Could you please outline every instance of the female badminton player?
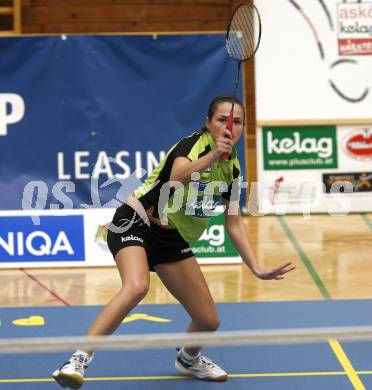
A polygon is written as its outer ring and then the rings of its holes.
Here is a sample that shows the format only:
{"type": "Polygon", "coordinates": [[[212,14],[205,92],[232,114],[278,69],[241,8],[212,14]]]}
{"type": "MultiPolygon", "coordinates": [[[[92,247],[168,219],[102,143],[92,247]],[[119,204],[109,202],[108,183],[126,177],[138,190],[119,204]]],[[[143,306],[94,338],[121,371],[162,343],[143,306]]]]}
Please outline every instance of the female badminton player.
{"type": "MultiPolygon", "coordinates": [[[[108,232],[108,246],[114,258],[122,280],[122,288],[103,309],[88,331],[87,336],[110,335],[116,330],[129,312],[144,298],[149,288],[149,271],[155,271],[171,294],[180,302],[191,317],[191,322],[188,327],[189,332],[215,331],[219,326],[219,319],[214,302],[201,270],[189,245],[200,237],[207,226],[218,198],[223,200],[225,208],[225,225],[231,239],[245,263],[259,279],[281,279],[295,267],[289,262],[271,269],[263,269],[258,263],[250,246],[238,205],[239,193],[237,189],[240,173],[240,167],[234,145],[240,140],[244,123],[244,109],[241,101],[235,100],[232,133],[226,129],[227,120],[231,111],[233,100],[232,96],[221,96],[213,99],[209,107],[204,128],[182,139],[172,147],[158,166],[142,185],[128,198],[127,202],[117,209],[108,232]],[[230,156],[226,159],[220,157],[230,156]]],[[[227,379],[227,373],[215,363],[201,354],[201,348],[184,348],[178,352],[175,362],[176,369],[184,374],[211,381],[222,381],[227,379]]],[[[62,387],[79,388],[84,383],[84,372],[93,358],[93,350],[77,350],[68,361],[53,373],[54,378],[62,387]]]]}

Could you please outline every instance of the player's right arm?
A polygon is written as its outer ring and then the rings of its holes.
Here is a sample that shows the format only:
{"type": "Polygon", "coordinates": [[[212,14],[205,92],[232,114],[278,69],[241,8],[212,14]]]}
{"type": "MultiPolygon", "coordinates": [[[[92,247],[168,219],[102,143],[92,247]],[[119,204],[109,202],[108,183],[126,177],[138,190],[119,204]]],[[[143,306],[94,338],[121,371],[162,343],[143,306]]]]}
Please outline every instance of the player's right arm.
{"type": "Polygon", "coordinates": [[[233,142],[227,130],[225,130],[226,134],[224,134],[216,139],[216,148],[205,155],[194,161],[190,161],[187,157],[183,157],[183,156],[175,158],[172,168],[170,178],[171,181],[176,181],[180,182],[185,185],[191,181],[191,177],[192,173],[197,172],[201,173],[212,163],[223,155],[227,153],[229,155],[231,154],[233,146],[233,142]]]}

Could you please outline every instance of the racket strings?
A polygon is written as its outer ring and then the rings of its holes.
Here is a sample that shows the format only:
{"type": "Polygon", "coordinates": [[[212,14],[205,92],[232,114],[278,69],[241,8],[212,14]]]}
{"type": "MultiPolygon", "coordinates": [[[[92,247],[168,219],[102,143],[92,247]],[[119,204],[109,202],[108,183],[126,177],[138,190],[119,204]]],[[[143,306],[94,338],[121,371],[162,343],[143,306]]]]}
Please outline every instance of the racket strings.
{"type": "Polygon", "coordinates": [[[245,52],[254,54],[255,45],[254,44],[254,24],[255,24],[253,12],[249,9],[250,12],[245,12],[243,11],[240,13],[243,24],[244,31],[243,33],[246,38],[247,36],[247,39],[242,39],[242,43],[248,45],[247,51],[245,52]]]}
{"type": "Polygon", "coordinates": [[[244,10],[238,11],[236,17],[233,21],[234,22],[234,26],[236,41],[238,45],[239,53],[242,56],[239,58],[246,58],[252,55],[254,51],[254,20],[251,12],[244,12],[244,10]]]}
{"type": "Polygon", "coordinates": [[[247,5],[239,6],[234,14],[229,27],[227,35],[226,44],[229,55],[236,60],[240,61],[244,61],[253,56],[259,45],[261,25],[257,9],[247,5]]]}
{"type": "Polygon", "coordinates": [[[234,58],[239,60],[243,60],[250,57],[252,51],[250,42],[251,40],[249,36],[249,32],[244,31],[244,27],[238,22],[234,23],[231,27],[232,31],[230,29],[230,35],[229,37],[231,45],[230,46],[230,55],[234,58]]]}

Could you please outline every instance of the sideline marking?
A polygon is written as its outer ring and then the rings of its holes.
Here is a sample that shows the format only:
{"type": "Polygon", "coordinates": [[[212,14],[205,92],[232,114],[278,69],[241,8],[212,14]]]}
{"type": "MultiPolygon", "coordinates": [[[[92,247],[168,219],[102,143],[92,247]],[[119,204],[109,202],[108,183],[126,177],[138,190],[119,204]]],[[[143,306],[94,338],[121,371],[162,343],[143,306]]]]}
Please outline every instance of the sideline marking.
{"type": "Polygon", "coordinates": [[[346,373],[349,379],[352,383],[354,387],[355,390],[365,390],[365,388],[358,375],[347,356],[338,340],[333,339],[328,341],[332,349],[346,373]]]}
{"type": "Polygon", "coordinates": [[[310,260],[306,255],[304,251],[293,233],[285,220],[283,216],[276,216],[282,228],[286,234],[288,238],[296,250],[298,255],[307,269],[310,275],[322,294],[323,298],[328,300],[332,298],[319,276],[310,260]]]}
{"type": "MultiPolygon", "coordinates": [[[[303,377],[314,376],[346,376],[348,373],[341,371],[334,372],[330,371],[331,372],[306,372],[272,373],[232,374],[227,375],[231,378],[241,378],[276,377],[298,377],[305,376],[303,377]]],[[[190,376],[173,375],[175,376],[139,376],[117,377],[97,377],[85,378],[85,381],[92,381],[90,382],[99,381],[132,381],[155,380],[166,380],[189,379],[195,379],[190,376]]],[[[28,379],[24,378],[25,379],[1,379],[0,383],[25,383],[50,382],[54,382],[54,379],[50,378],[32,378],[28,379]]],[[[363,373],[365,375],[372,375],[372,371],[364,371],[360,373],[363,373]]],[[[358,388],[358,390],[365,389],[364,388],[358,388]]]]}

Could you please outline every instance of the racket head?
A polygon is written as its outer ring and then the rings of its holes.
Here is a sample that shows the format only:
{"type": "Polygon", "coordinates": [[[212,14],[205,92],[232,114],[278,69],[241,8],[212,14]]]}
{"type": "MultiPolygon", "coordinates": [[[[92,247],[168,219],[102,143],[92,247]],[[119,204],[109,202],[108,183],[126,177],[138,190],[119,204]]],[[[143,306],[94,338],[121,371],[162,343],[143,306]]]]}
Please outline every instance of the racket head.
{"type": "Polygon", "coordinates": [[[262,28],[261,19],[259,12],[256,6],[252,4],[240,4],[235,10],[229,22],[226,35],[226,49],[230,58],[240,62],[246,61],[254,56],[260,44],[262,28]]]}

